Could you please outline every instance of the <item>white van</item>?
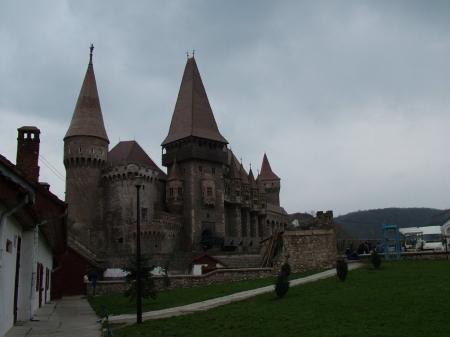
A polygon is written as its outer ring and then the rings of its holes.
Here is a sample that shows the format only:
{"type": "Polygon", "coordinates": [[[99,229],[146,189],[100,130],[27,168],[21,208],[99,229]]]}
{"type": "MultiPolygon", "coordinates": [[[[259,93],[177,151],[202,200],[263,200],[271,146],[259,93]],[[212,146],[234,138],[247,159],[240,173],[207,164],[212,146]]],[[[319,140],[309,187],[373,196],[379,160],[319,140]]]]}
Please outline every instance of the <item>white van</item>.
{"type": "Polygon", "coordinates": [[[445,251],[445,243],[444,234],[442,226],[428,226],[424,227],[418,227],[400,228],[399,231],[403,236],[404,242],[404,246],[407,251],[417,251],[424,250],[445,251]]]}

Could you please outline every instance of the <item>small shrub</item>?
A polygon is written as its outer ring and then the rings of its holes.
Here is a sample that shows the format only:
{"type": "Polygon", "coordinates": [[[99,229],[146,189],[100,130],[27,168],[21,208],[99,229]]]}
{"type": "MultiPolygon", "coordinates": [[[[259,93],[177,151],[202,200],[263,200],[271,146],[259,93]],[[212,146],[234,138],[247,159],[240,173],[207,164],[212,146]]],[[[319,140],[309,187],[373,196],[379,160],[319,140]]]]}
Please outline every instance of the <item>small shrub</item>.
{"type": "Polygon", "coordinates": [[[382,261],[381,255],[375,251],[371,253],[371,261],[375,269],[379,269],[381,265],[382,261]]]}
{"type": "Polygon", "coordinates": [[[344,282],[347,276],[348,272],[348,265],[346,260],[341,258],[339,258],[336,262],[336,269],[337,275],[340,280],[340,281],[344,282]]]}
{"type": "Polygon", "coordinates": [[[288,277],[285,272],[281,271],[280,272],[277,277],[275,285],[275,291],[278,298],[281,299],[285,296],[289,289],[290,284],[288,280],[288,277]]]}

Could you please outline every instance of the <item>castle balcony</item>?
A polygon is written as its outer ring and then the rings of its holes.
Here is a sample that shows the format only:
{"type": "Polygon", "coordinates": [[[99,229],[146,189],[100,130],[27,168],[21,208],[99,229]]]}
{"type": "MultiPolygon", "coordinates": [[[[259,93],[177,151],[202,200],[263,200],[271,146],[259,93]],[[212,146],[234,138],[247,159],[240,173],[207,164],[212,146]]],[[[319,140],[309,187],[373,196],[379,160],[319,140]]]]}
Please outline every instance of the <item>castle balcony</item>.
{"type": "Polygon", "coordinates": [[[173,163],[175,155],[178,163],[184,160],[193,159],[198,159],[221,163],[225,165],[228,161],[227,153],[218,148],[214,149],[211,149],[203,147],[198,147],[195,143],[185,145],[181,148],[176,148],[168,151],[162,155],[162,165],[167,167],[173,163]]]}

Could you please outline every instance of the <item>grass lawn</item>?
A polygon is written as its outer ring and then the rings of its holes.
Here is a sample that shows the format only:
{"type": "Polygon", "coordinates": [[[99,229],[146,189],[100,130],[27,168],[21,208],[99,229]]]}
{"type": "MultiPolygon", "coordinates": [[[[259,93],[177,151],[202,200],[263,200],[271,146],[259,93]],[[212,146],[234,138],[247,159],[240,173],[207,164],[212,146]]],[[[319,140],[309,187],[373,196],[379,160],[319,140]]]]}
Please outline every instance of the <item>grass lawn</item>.
{"type": "MultiPolygon", "coordinates": [[[[232,282],[224,284],[213,284],[206,286],[196,287],[181,289],[172,289],[158,292],[156,300],[150,299],[142,299],[142,312],[158,310],[180,306],[203,301],[210,299],[221,297],[243,291],[250,290],[274,284],[275,277],[254,279],[232,282]]],[[[117,315],[122,314],[129,314],[136,313],[136,302],[131,302],[121,294],[110,294],[112,295],[99,296],[89,299],[90,304],[100,317],[104,317],[101,308],[102,304],[106,306],[109,314],[117,315]]],[[[289,279],[294,279],[308,276],[323,271],[311,271],[299,273],[293,273],[289,279]]]]}
{"type": "MultiPolygon", "coordinates": [[[[138,326],[136,324],[114,331],[114,337],[137,336],[237,336],[365,336],[445,336],[449,332],[446,324],[448,320],[447,305],[450,298],[450,261],[441,260],[433,261],[418,260],[389,262],[383,261],[381,270],[372,270],[369,265],[350,272],[345,283],[334,277],[290,288],[284,300],[275,300],[275,293],[269,293],[219,307],[203,312],[164,319],[147,321],[138,326]]],[[[207,293],[210,286],[198,288],[202,292],[207,293]]],[[[180,294],[189,289],[181,290],[180,294]]]]}

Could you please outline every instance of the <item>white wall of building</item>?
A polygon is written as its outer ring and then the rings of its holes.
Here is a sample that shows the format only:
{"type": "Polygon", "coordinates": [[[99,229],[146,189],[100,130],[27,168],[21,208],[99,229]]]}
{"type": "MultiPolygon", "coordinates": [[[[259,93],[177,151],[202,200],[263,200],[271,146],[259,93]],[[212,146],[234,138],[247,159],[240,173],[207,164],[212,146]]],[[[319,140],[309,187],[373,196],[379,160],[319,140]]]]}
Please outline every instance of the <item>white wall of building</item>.
{"type": "MultiPolygon", "coordinates": [[[[1,226],[0,231],[0,336],[2,336],[13,326],[14,320],[14,305],[15,283],[17,248],[17,241],[19,236],[22,237],[22,228],[10,215],[1,226]],[[8,242],[11,243],[8,250],[8,242]]],[[[7,210],[0,203],[0,214],[7,210]]]]}
{"type": "MultiPolygon", "coordinates": [[[[37,263],[43,264],[42,295],[42,305],[51,300],[51,272],[53,265],[53,253],[43,237],[39,232],[38,226],[35,230],[26,228],[25,230],[12,216],[8,216],[1,226],[0,231],[0,337],[4,335],[13,326],[14,320],[14,304],[16,269],[17,253],[19,238],[21,239],[20,260],[17,312],[17,321],[28,321],[34,317],[34,311],[39,308],[39,289],[36,291],[36,279],[37,263]],[[48,283],[46,277],[46,272],[48,269],[48,283]]],[[[0,214],[7,210],[0,203],[0,214]]]]}

